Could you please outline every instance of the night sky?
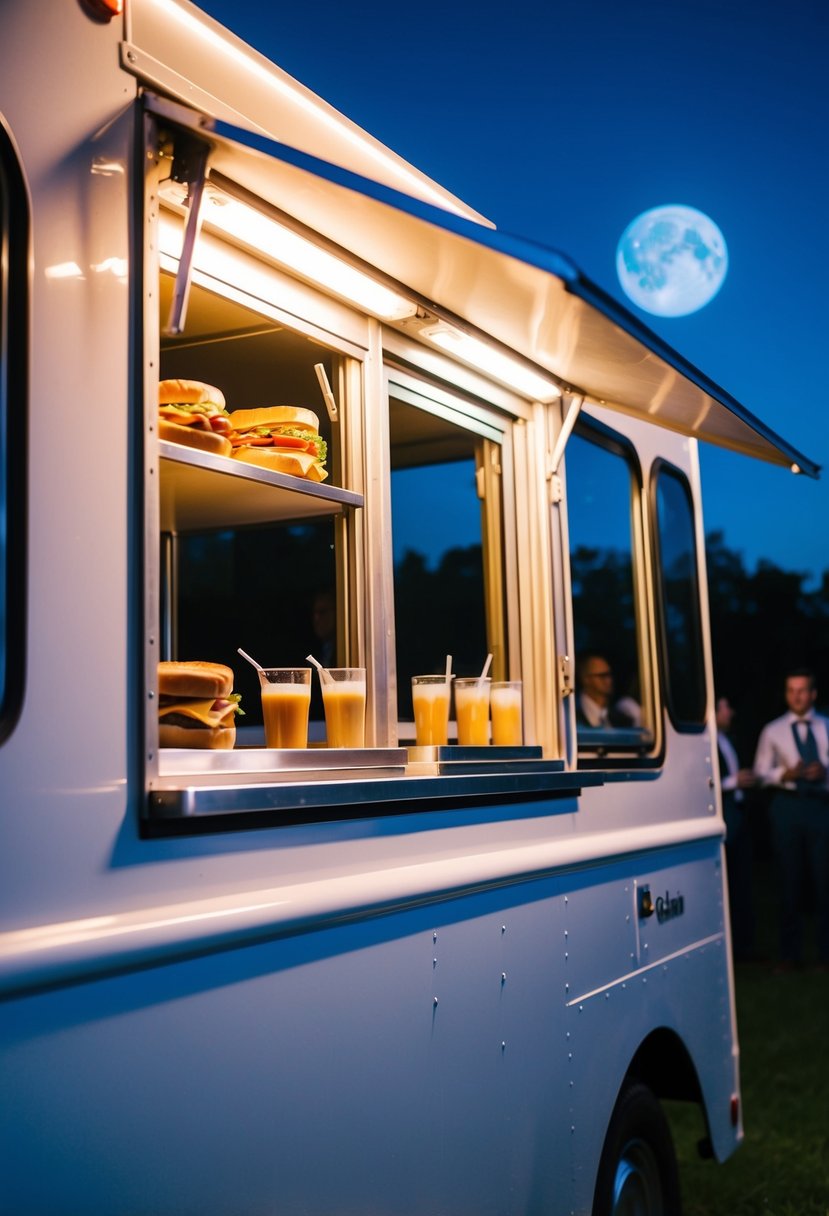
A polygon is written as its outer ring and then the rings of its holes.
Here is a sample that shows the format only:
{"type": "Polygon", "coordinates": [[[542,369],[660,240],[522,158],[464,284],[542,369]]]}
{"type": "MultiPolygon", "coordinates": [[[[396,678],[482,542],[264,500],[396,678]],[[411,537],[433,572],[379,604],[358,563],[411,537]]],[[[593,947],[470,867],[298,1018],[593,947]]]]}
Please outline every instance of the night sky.
{"type": "MultiPolygon", "coordinates": [[[[829,183],[829,13],[824,0],[793,0],[782,6],[762,0],[627,0],[538,0],[501,6],[497,16],[466,0],[443,6],[394,5],[366,0],[356,8],[325,0],[309,5],[264,6],[254,0],[207,0],[203,8],[409,161],[498,225],[560,250],[692,363],[807,456],[829,466],[829,398],[825,363],[829,354],[829,226],[825,215],[829,183]],[[720,227],[728,245],[729,271],[723,288],[705,308],[685,318],[660,318],[640,311],[627,300],[615,275],[616,246],[625,226],[642,210],[680,202],[704,212],[720,227]]],[[[720,529],[751,570],[760,558],[816,579],[829,567],[829,470],[819,482],[701,444],[706,530],[720,529]]]]}

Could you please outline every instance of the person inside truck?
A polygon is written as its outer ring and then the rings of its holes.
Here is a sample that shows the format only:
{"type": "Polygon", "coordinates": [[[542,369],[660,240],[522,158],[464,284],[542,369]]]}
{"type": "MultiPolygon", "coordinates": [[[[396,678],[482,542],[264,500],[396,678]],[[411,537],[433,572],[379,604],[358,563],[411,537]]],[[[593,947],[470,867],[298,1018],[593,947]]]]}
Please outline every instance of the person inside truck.
{"type": "Polygon", "coordinates": [[[603,728],[628,728],[635,725],[631,716],[614,703],[614,684],[612,668],[605,657],[598,653],[586,653],[577,659],[577,681],[578,689],[576,705],[577,724],[582,727],[603,728]]]}

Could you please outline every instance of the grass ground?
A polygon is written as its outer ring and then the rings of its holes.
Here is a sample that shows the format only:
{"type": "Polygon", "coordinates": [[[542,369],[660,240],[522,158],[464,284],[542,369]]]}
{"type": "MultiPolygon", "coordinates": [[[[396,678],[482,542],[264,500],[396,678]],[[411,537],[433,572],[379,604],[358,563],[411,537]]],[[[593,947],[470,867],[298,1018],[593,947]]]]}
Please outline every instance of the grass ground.
{"type": "MultiPolygon", "coordinates": [[[[829,1216],[829,975],[814,971],[807,963],[803,970],[783,976],[773,975],[771,963],[737,965],[736,972],[737,1017],[741,1052],[741,1085],[745,1140],[735,1154],[722,1165],[700,1159],[695,1146],[704,1133],[700,1111],[683,1104],[669,1104],[668,1110],[679,1161],[685,1216],[829,1216]]],[[[775,934],[770,865],[761,863],[757,867],[756,902],[760,951],[772,958],[775,934]]]]}

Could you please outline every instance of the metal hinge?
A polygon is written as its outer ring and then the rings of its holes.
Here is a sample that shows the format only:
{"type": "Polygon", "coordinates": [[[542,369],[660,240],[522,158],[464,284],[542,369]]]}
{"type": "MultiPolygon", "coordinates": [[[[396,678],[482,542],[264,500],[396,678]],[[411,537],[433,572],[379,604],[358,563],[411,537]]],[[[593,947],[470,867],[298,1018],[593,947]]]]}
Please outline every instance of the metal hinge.
{"type": "Polygon", "coordinates": [[[558,660],[559,672],[559,692],[561,697],[564,698],[571,695],[573,691],[572,678],[572,664],[569,655],[560,655],[558,660]]]}

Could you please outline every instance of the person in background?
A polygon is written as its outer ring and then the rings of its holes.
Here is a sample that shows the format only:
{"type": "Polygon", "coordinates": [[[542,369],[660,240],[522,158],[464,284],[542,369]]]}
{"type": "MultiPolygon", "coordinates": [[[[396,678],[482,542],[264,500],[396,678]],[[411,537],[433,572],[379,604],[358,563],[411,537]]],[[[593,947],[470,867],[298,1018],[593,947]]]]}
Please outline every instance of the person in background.
{"type": "Polygon", "coordinates": [[[772,842],[779,873],[780,957],[779,972],[791,970],[802,963],[805,878],[809,872],[817,914],[819,970],[829,969],[829,743],[829,720],[814,711],[817,692],[814,674],[806,668],[791,670],[785,680],[786,713],[763,727],[758,743],[754,765],[756,776],[774,791],[770,808],[772,842]]]}
{"type": "Polygon", "coordinates": [[[578,725],[587,727],[614,728],[632,727],[633,722],[629,715],[613,705],[614,686],[612,669],[604,657],[595,653],[587,653],[579,658],[577,665],[577,675],[578,693],[576,703],[576,715],[578,725]]]}
{"type": "Polygon", "coordinates": [[[754,956],[755,930],[752,891],[752,840],[749,813],[746,807],[745,791],[757,784],[753,769],[741,767],[736,750],[729,736],[735,713],[728,697],[719,696],[715,708],[723,815],[726,828],[725,844],[733,957],[736,962],[750,961],[754,956]]]}
{"type": "MultiPolygon", "coordinates": [[[[306,642],[302,652],[302,661],[304,665],[306,655],[310,652],[324,668],[337,666],[336,596],[332,588],[324,587],[314,593],[310,603],[309,618],[311,639],[306,642]]],[[[322,722],[324,718],[324,708],[319,677],[314,671],[311,683],[311,700],[309,716],[311,723],[322,722]]]]}
{"type": "Polygon", "coordinates": [[[311,624],[314,637],[314,655],[324,667],[336,666],[336,602],[334,592],[327,588],[318,592],[314,595],[311,607],[311,624]]]}

